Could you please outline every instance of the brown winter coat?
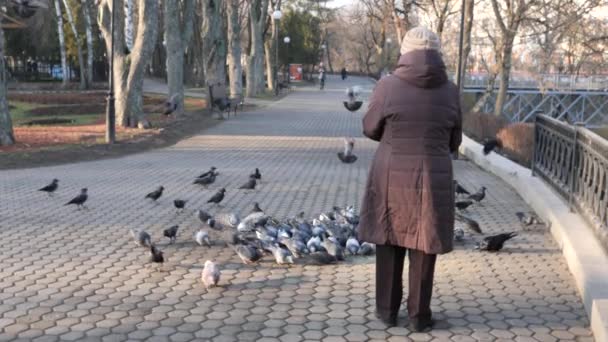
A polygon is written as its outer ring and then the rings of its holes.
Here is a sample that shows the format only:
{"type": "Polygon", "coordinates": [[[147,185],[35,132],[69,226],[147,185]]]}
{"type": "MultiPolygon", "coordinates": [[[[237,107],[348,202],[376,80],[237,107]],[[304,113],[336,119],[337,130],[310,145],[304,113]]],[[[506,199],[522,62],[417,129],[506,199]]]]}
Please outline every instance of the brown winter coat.
{"type": "Polygon", "coordinates": [[[450,252],[453,248],[454,204],[453,175],[451,153],[456,152],[461,142],[461,116],[458,91],[455,85],[447,79],[445,67],[440,54],[432,50],[416,50],[401,56],[398,67],[393,74],[383,78],[377,83],[370,100],[368,110],[363,119],[364,135],[380,143],[370,169],[365,195],[362,203],[359,227],[359,236],[362,240],[381,245],[394,245],[423,251],[428,254],[440,254],[450,252]]]}

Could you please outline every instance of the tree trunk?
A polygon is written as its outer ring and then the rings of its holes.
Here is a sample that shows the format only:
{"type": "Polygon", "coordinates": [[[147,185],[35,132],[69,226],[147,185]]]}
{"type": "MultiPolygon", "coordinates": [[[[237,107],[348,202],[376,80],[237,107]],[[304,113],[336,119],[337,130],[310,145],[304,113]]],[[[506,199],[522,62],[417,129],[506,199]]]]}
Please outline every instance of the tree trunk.
{"type": "Polygon", "coordinates": [[[134,7],[134,0],[125,0],[124,4],[125,12],[125,39],[126,47],[130,53],[132,51],[134,42],[134,23],[133,19],[134,7]]]}
{"type": "Polygon", "coordinates": [[[488,82],[486,86],[486,88],[483,95],[477,100],[470,112],[481,112],[483,108],[487,101],[494,91],[494,85],[497,75],[496,73],[490,72],[488,75],[488,82]]]}
{"type": "Polygon", "coordinates": [[[462,92],[464,87],[466,71],[468,59],[471,49],[471,35],[473,26],[474,12],[474,0],[465,0],[465,6],[464,10],[465,14],[464,22],[463,43],[462,58],[461,62],[462,64],[461,74],[458,76],[460,81],[460,87],[459,91],[462,97],[462,92]]]}
{"type": "Polygon", "coordinates": [[[12,123],[7,100],[7,89],[6,68],[4,56],[4,33],[2,28],[0,28],[0,146],[5,146],[14,144],[15,142],[12,125],[12,123]]]}
{"type": "Polygon", "coordinates": [[[264,82],[263,77],[264,47],[263,30],[266,18],[268,7],[268,0],[252,0],[250,7],[250,24],[251,48],[248,60],[247,73],[247,86],[246,88],[247,96],[252,97],[257,95],[262,91],[264,82]]]}
{"type": "Polygon", "coordinates": [[[116,116],[116,123],[124,127],[136,127],[140,122],[143,127],[149,126],[142,111],[142,101],[144,68],[151,55],[156,37],[158,14],[158,0],[139,0],[138,27],[133,49],[129,55],[125,54],[126,46],[124,37],[125,31],[125,17],[123,0],[103,0],[103,4],[100,6],[98,22],[106,43],[107,55],[111,57],[111,36],[110,32],[111,12],[111,2],[116,1],[115,30],[114,35],[115,41],[113,74],[115,83],[114,87],[116,116]]]}
{"type": "Polygon", "coordinates": [[[203,19],[201,33],[203,37],[203,51],[207,53],[204,56],[204,65],[207,84],[225,84],[226,76],[225,70],[226,60],[226,43],[223,28],[223,16],[222,9],[223,1],[219,0],[202,1],[202,9],[203,19]]]}
{"type": "Polygon", "coordinates": [[[165,6],[164,10],[165,18],[165,32],[166,52],[167,56],[166,61],[167,79],[169,91],[169,97],[175,96],[178,106],[177,115],[183,114],[184,104],[184,56],[185,50],[189,43],[190,38],[192,34],[192,25],[194,14],[194,0],[186,0],[182,9],[180,11],[179,0],[165,0],[165,6]],[[183,11],[183,15],[179,13],[183,11]],[[183,20],[179,19],[183,17],[183,20]]]}
{"type": "MultiPolygon", "coordinates": [[[[265,55],[266,77],[266,81],[268,85],[269,90],[275,90],[275,74],[274,70],[275,62],[275,43],[276,39],[274,32],[274,28],[272,28],[273,32],[270,39],[266,40],[264,44],[265,55]]],[[[274,25],[271,26],[274,27],[274,25]]]]}
{"type": "Polygon", "coordinates": [[[326,49],[325,47],[324,52],[326,55],[327,62],[329,70],[332,74],[334,72],[331,60],[330,46],[330,42],[328,30],[326,28],[325,31],[325,43],[326,49]]]}
{"type": "Polygon", "coordinates": [[[499,72],[499,88],[495,105],[494,112],[495,116],[501,116],[504,105],[506,101],[509,84],[511,66],[512,54],[514,35],[511,34],[504,37],[505,41],[501,53],[501,60],[499,72]]]}
{"type": "Polygon", "coordinates": [[[87,88],[91,87],[93,83],[93,69],[94,53],[92,31],[92,24],[90,14],[90,4],[88,0],[82,0],[82,7],[85,26],[85,32],[87,52],[87,58],[86,65],[87,63],[86,72],[87,88]]]}
{"type": "Polygon", "coordinates": [[[65,9],[69,25],[76,41],[77,52],[80,71],[80,90],[87,88],[86,74],[86,70],[84,57],[82,49],[82,42],[79,34],[76,28],[70,8],[67,0],[63,0],[63,2],[65,9]]]}
{"type": "Polygon", "coordinates": [[[69,80],[67,60],[64,31],[63,30],[63,19],[59,0],[54,1],[57,20],[57,26],[59,42],[60,52],[62,71],[62,82],[63,86],[66,86],[69,80]]]}
{"type": "Polygon", "coordinates": [[[239,97],[243,94],[242,83],[241,47],[240,33],[241,29],[239,19],[239,0],[230,0],[227,4],[228,32],[228,60],[229,74],[228,74],[230,85],[230,94],[234,97],[239,97]]]}

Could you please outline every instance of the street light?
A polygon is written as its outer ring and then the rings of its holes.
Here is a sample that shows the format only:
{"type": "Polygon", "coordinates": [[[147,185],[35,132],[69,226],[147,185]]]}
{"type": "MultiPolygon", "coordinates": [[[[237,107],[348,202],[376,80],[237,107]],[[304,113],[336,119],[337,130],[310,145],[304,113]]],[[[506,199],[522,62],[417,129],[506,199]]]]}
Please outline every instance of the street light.
{"type": "Polygon", "coordinates": [[[290,41],[291,41],[289,36],[285,36],[283,40],[286,45],[286,56],[287,62],[286,60],[287,72],[287,82],[289,85],[290,81],[290,72],[289,53],[289,45],[290,41]]]}
{"type": "Polygon", "coordinates": [[[111,49],[109,65],[109,87],[107,100],[106,123],[106,130],[105,139],[106,143],[111,144],[115,143],[115,110],[114,87],[113,65],[114,53],[114,36],[115,9],[115,5],[116,1],[112,1],[111,32],[111,49]]]}
{"type": "Polygon", "coordinates": [[[282,16],[282,15],[281,11],[277,8],[273,13],[274,24],[275,28],[275,52],[274,75],[274,85],[275,95],[277,96],[279,95],[278,78],[278,42],[279,38],[278,36],[279,22],[282,16]]]}

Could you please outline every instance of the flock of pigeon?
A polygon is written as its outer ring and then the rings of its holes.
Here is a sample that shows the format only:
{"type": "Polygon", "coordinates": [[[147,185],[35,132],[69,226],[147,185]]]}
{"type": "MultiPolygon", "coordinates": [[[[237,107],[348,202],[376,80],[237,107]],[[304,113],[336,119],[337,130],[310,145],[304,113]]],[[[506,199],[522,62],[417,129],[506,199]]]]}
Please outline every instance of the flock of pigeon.
{"type": "MultiPolygon", "coordinates": [[[[346,255],[374,255],[375,245],[357,240],[359,217],[353,206],[342,208],[336,206],[330,211],[322,213],[311,220],[305,219],[303,212],[294,217],[280,220],[269,215],[260,208],[259,203],[253,202],[251,212],[242,219],[236,213],[220,213],[214,216],[203,210],[197,210],[195,215],[202,225],[193,235],[193,240],[200,246],[211,247],[214,243],[209,236],[211,230],[223,233],[223,240],[228,243],[244,264],[253,264],[259,261],[266,255],[272,255],[278,265],[293,264],[299,259],[306,264],[325,265],[344,260],[346,255]]],[[[464,214],[471,205],[481,203],[486,196],[486,188],[482,187],[476,192],[472,194],[454,179],[454,189],[457,199],[455,203],[456,213],[454,219],[467,229],[478,234],[483,233],[478,222],[464,214]]],[[[153,243],[151,235],[144,230],[131,230],[131,234],[136,244],[149,249],[151,263],[163,265],[165,259],[163,252],[153,243]]],[[[493,252],[499,252],[506,242],[517,235],[514,231],[486,237],[476,245],[476,249],[493,252]]],[[[200,279],[207,288],[217,286],[220,278],[220,268],[214,261],[206,260],[200,279]]],[[[358,158],[353,154],[354,138],[344,138],[344,151],[336,153],[340,161],[347,164],[354,163],[358,158]]],[[[219,173],[214,166],[210,170],[196,177],[192,184],[206,188],[215,183],[219,173]]],[[[356,101],[359,88],[348,88],[347,93],[349,100],[343,103],[349,111],[357,111],[361,106],[361,101],[356,101]]],[[[262,176],[257,167],[247,180],[239,189],[254,191],[262,176]]],[[[76,205],[78,209],[87,209],[85,204],[88,198],[87,188],[82,188],[80,194],[64,205],[76,205]]],[[[522,224],[526,226],[542,223],[534,214],[526,214],[520,212],[516,214],[522,224]]],[[[223,187],[207,200],[208,204],[220,206],[227,190],[223,187]]],[[[162,231],[172,245],[177,239],[179,226],[175,225],[162,231]]],[[[165,188],[161,186],[144,197],[155,202],[163,195],[165,188]]],[[[38,190],[48,193],[51,197],[58,188],[58,180],[53,178],[52,183],[38,190]]],[[[184,211],[188,201],[176,198],[173,203],[178,213],[184,211]]],[[[165,116],[176,110],[174,97],[167,101],[165,116]]],[[[454,239],[461,242],[464,238],[464,229],[456,225],[454,239]]],[[[496,146],[488,147],[487,154],[496,146]]]]}

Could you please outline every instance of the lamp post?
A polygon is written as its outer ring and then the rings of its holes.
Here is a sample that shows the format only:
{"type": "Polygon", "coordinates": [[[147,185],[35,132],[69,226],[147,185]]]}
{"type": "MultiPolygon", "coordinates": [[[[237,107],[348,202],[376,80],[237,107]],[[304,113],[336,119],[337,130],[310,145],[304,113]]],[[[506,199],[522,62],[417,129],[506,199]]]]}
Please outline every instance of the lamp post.
{"type": "Polygon", "coordinates": [[[111,48],[109,66],[109,87],[107,99],[106,121],[106,125],[105,140],[107,144],[111,144],[115,143],[115,110],[114,87],[113,65],[114,53],[114,37],[115,9],[115,5],[116,1],[112,0],[112,4],[111,27],[111,48]]]}
{"type": "Polygon", "coordinates": [[[463,68],[463,53],[464,33],[465,11],[465,0],[462,0],[461,7],[460,30],[459,35],[458,58],[457,70],[456,81],[457,88],[460,91],[463,82],[462,78],[463,74],[462,70],[463,68]]]}
{"type": "Polygon", "coordinates": [[[287,78],[287,82],[289,85],[290,81],[290,72],[289,53],[289,48],[290,38],[289,36],[285,36],[283,40],[286,45],[286,56],[287,78]]]}
{"type": "Polygon", "coordinates": [[[385,68],[388,70],[389,68],[391,55],[390,51],[390,47],[392,43],[392,39],[389,37],[385,39],[386,45],[386,50],[385,48],[386,57],[385,62],[386,60],[386,64],[385,68]]]}
{"type": "Polygon", "coordinates": [[[275,95],[277,96],[279,95],[278,78],[278,44],[279,36],[278,38],[279,26],[279,22],[282,16],[282,15],[281,11],[277,8],[273,13],[274,24],[275,28],[275,52],[274,75],[274,85],[275,95]]]}

